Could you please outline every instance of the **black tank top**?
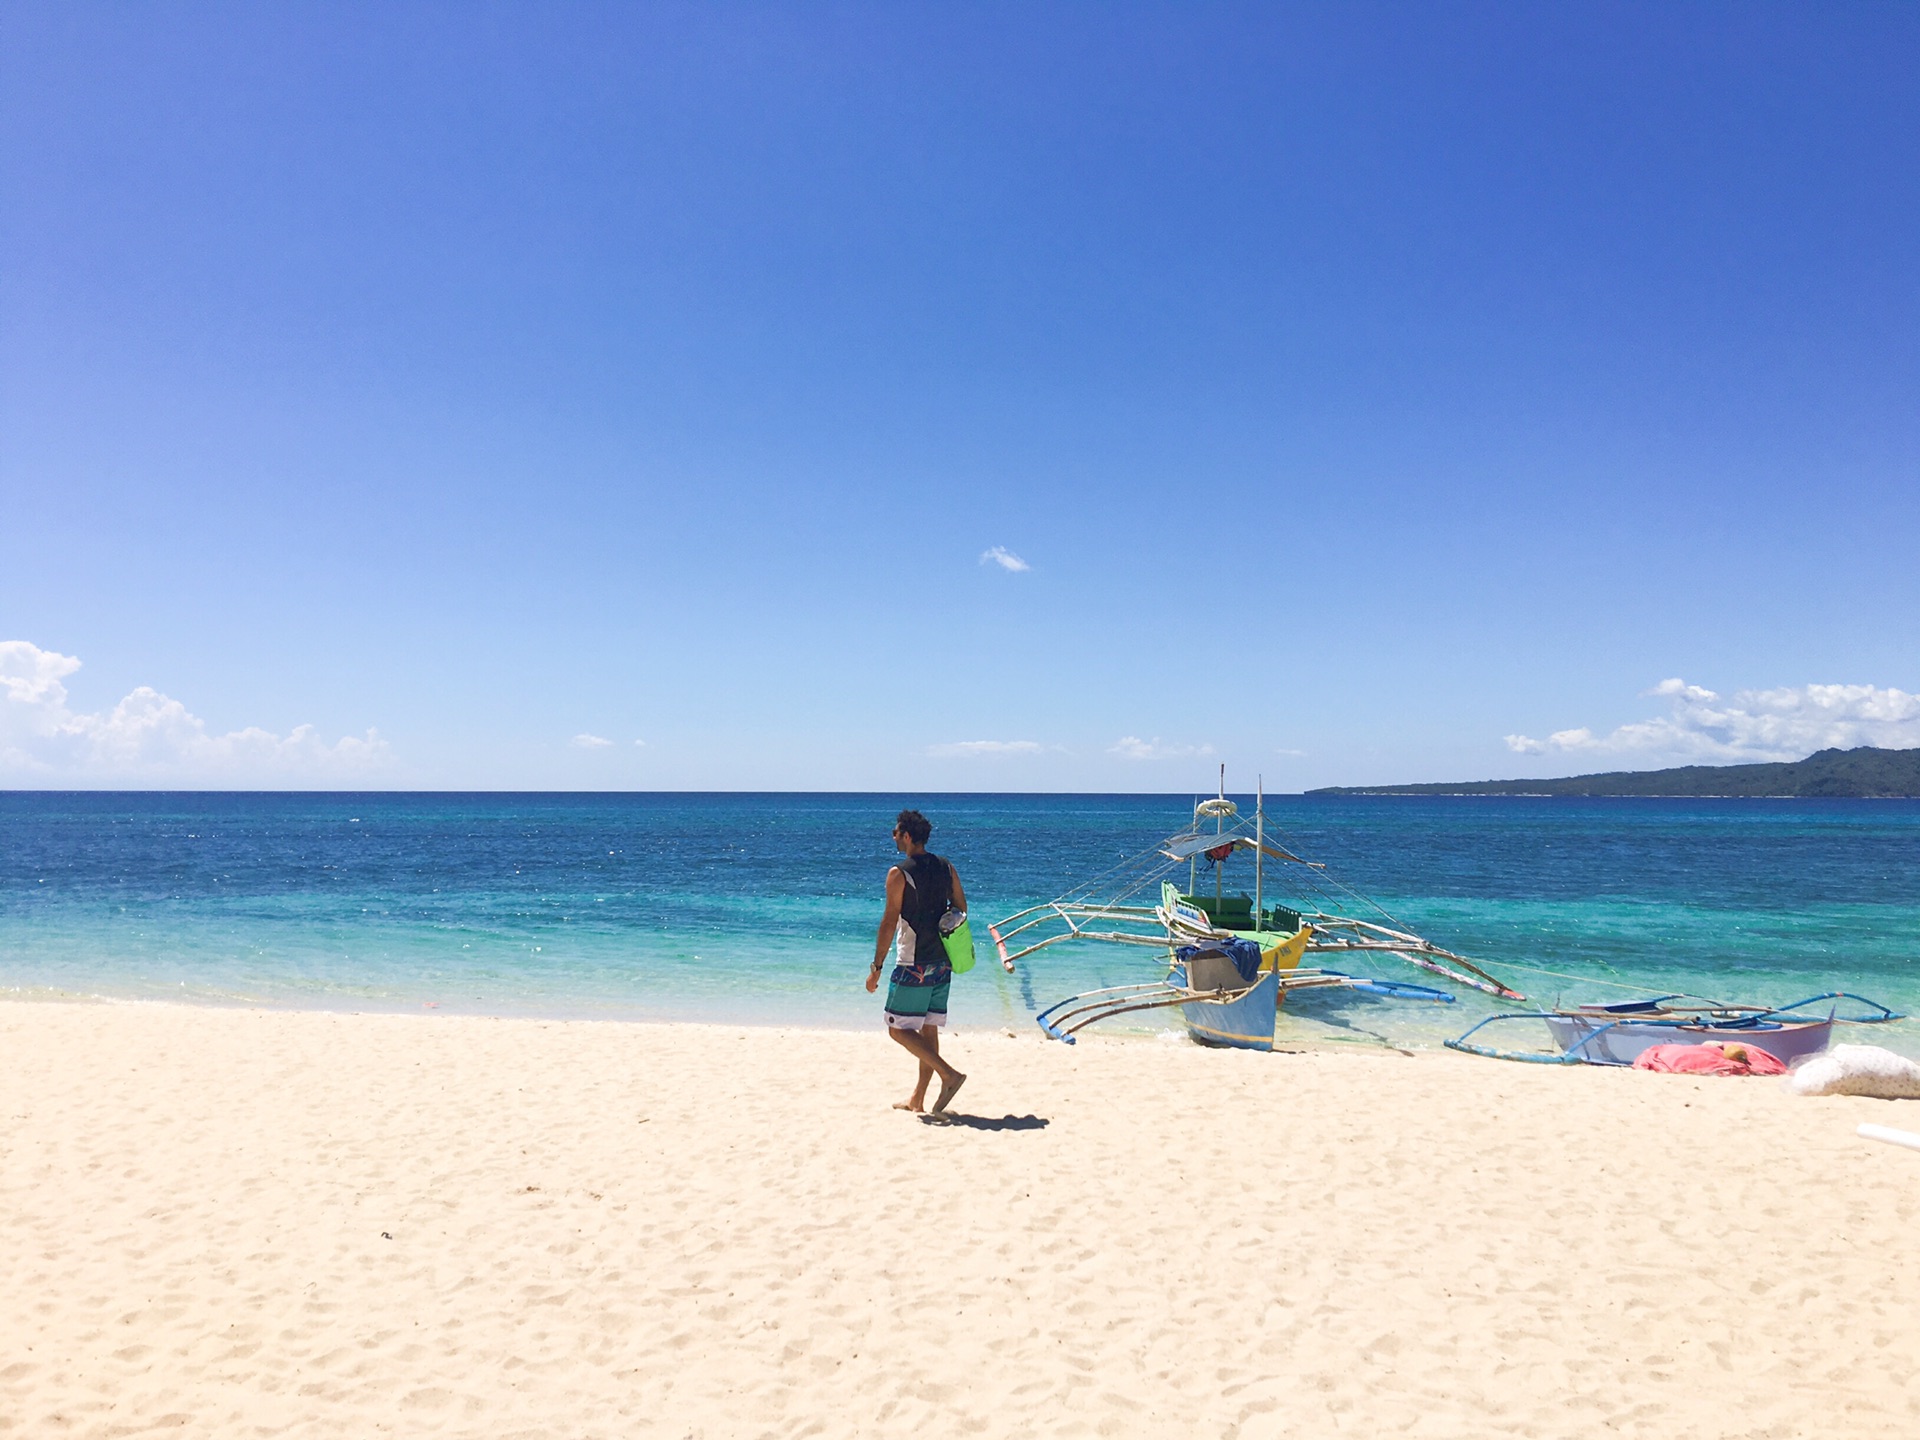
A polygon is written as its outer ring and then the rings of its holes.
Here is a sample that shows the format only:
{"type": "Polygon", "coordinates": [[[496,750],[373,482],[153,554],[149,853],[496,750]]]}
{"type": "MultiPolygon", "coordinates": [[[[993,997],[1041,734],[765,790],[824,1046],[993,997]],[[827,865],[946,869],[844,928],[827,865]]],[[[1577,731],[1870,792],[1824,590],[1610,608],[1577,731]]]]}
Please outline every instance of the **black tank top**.
{"type": "Polygon", "coordinates": [[[914,934],[916,966],[922,967],[946,961],[938,923],[949,907],[952,894],[952,873],[946,862],[929,851],[916,856],[905,856],[895,864],[907,881],[900,914],[914,934]]]}

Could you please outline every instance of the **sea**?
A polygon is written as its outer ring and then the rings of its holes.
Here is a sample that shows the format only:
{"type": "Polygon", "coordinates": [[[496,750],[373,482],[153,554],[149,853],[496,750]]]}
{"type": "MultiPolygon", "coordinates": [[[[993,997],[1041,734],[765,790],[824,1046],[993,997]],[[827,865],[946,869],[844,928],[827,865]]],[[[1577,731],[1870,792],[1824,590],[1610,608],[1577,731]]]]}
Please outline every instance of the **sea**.
{"type": "MultiPolygon", "coordinates": [[[[851,1028],[879,1026],[879,1000],[865,992],[897,811],[914,805],[936,825],[931,847],[960,868],[982,950],[981,964],[954,983],[953,1025],[1034,1034],[1035,1012],[1079,991],[1159,978],[1154,952],[1077,941],[1040,952],[1008,976],[994,960],[984,926],[1139,856],[1190,822],[1195,796],[1177,795],[702,793],[136,793],[0,791],[0,995],[18,998],[851,1028]]],[[[1673,992],[1779,1005],[1831,990],[1858,993],[1909,1014],[1920,1011],[1920,801],[1267,796],[1269,829],[1363,917],[1391,919],[1467,956],[1538,1003],[1608,1001],[1673,992]]],[[[1282,1045],[1428,1048],[1498,1009],[1531,1009],[1462,989],[1452,1004],[1394,1001],[1337,992],[1290,997],[1279,1034],[1282,1045]]],[[[1845,1038],[1920,1055],[1920,1021],[1843,1031],[1845,1038]]],[[[1390,958],[1341,967],[1416,982],[1431,978],[1390,958]]],[[[1136,1033],[1184,1044],[1166,1013],[1126,1021],[1136,1033]]],[[[1288,900],[1294,867],[1271,865],[1262,878],[1268,899],[1288,900]]],[[[1238,858],[1222,883],[1250,890],[1251,864],[1238,858]]]]}

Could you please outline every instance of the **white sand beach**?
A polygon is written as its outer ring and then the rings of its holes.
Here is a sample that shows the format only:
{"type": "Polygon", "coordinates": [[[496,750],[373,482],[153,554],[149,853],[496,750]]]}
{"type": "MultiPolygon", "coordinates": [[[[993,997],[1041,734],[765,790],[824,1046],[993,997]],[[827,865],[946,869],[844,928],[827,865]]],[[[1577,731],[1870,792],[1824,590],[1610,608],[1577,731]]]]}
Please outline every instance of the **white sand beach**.
{"type": "Polygon", "coordinates": [[[1920,1129],[1920,1104],[1789,1097],[1771,1081],[1694,1079],[1371,1052],[1252,1056],[1146,1040],[1092,1039],[1073,1049],[993,1032],[955,1035],[950,1053],[969,1074],[956,1123],[938,1127],[888,1108],[908,1090],[907,1059],[880,1034],[15,1002],[0,1008],[0,1435],[469,1436],[1021,1435],[1910,1437],[1920,1433],[1920,1155],[1855,1137],[1862,1119],[1920,1129]]]}

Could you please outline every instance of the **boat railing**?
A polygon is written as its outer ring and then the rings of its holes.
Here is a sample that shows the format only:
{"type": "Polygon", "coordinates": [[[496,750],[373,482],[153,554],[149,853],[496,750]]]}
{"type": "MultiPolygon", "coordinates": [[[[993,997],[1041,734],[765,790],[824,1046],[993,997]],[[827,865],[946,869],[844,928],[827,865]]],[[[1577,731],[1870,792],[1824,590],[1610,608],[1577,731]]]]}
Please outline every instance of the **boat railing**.
{"type": "MultiPolygon", "coordinates": [[[[1193,922],[1164,904],[1150,907],[1056,900],[1033,905],[987,927],[1003,970],[1013,974],[1021,960],[1065,941],[1082,940],[1171,949],[1179,944],[1233,938],[1240,932],[1193,922]]],[[[1318,953],[1383,953],[1452,981],[1507,1000],[1524,1000],[1526,996],[1497,980],[1471,960],[1409,932],[1345,915],[1300,910],[1301,923],[1311,932],[1306,949],[1318,953]]]]}
{"type": "Polygon", "coordinates": [[[1604,1018],[1645,1023],[1709,1024],[1722,1027],[1747,1026],[1805,1019],[1797,1013],[1818,1005],[1829,1005],[1829,1017],[1840,1023],[1873,1024],[1906,1018],[1880,1002],[1849,992],[1823,992],[1783,1006],[1729,1003],[1681,993],[1667,994],[1639,1001],[1582,1004],[1564,1012],[1569,1016],[1604,1018]],[[1853,1001],[1874,1013],[1842,1016],[1837,1013],[1840,1001],[1853,1001]]]}
{"type": "Polygon", "coordinates": [[[1507,1012],[1485,1017],[1461,1035],[1443,1042],[1447,1048],[1490,1058],[1549,1064],[1625,1064],[1596,1042],[1615,1030],[1628,1026],[1635,1035],[1657,1030],[1679,1036],[1780,1033],[1804,1030],[1820,1024],[1876,1024],[1906,1018],[1880,1002],[1853,993],[1836,991],[1818,994],[1782,1007],[1709,1003],[1671,1006],[1668,1001],[1697,998],[1668,994],[1649,1001],[1530,1012],[1507,1012]],[[1561,1021],[1563,1030],[1582,1025],[1588,1029],[1558,1054],[1509,1050],[1475,1042],[1470,1038],[1489,1025],[1520,1020],[1538,1020],[1550,1025],[1561,1021]],[[1840,1001],[1851,1001],[1875,1013],[1841,1017],[1837,1012],[1840,1001]],[[1824,1017],[1811,1017],[1802,1012],[1824,1003],[1829,1009],[1824,1017]]]}
{"type": "Polygon", "coordinates": [[[1568,1018],[1564,1012],[1537,1011],[1533,1012],[1507,1012],[1486,1017],[1459,1036],[1443,1041],[1446,1048],[1483,1057],[1531,1063],[1560,1065],[1581,1063],[1618,1064],[1615,1060],[1601,1060],[1583,1053],[1595,1040],[1625,1024],[1635,1023],[1629,1018],[1601,1024],[1559,1053],[1511,1050],[1471,1042],[1471,1037],[1487,1026],[1501,1022],[1524,1020],[1549,1021],[1568,1018]]]}
{"type": "Polygon", "coordinates": [[[1850,992],[1836,991],[1815,995],[1786,1006],[1777,1007],[1766,1012],[1764,1018],[1784,1017],[1807,1007],[1827,1002],[1835,1002],[1829,1016],[1838,1023],[1853,1024],[1876,1024],[1908,1018],[1877,1001],[1850,992]],[[1841,1016],[1836,1013],[1837,1003],[1843,1000],[1853,1001],[1879,1013],[1865,1015],[1841,1016]]]}
{"type": "Polygon", "coordinates": [[[1413,934],[1349,916],[1302,911],[1303,920],[1313,931],[1306,949],[1320,953],[1355,952],[1386,953],[1452,981],[1504,999],[1523,1000],[1527,997],[1491,976],[1474,961],[1413,934]]]}
{"type": "Polygon", "coordinates": [[[1036,1023],[1049,1038],[1072,1044],[1077,1030],[1117,1016],[1196,1003],[1228,1004],[1243,998],[1270,980],[1279,994],[1308,989],[1342,989],[1451,1003],[1455,997],[1431,989],[1322,970],[1283,972],[1268,970],[1244,985],[1197,989],[1165,981],[1103,988],[1071,996],[1035,1016],[1036,1023]]]}
{"type": "Polygon", "coordinates": [[[1037,1014],[1036,1023],[1048,1037],[1069,1044],[1075,1043],[1075,1032],[1096,1022],[1122,1014],[1167,1007],[1199,1000],[1209,1000],[1221,1003],[1242,997],[1254,987],[1250,985],[1234,990],[1223,988],[1206,992],[1191,990],[1162,981],[1143,984],[1109,987],[1072,996],[1037,1014]]]}
{"type": "Polygon", "coordinates": [[[1018,960],[1053,945],[1073,939],[1161,947],[1168,943],[1168,934],[1155,908],[1052,901],[1019,912],[987,927],[1004,970],[1012,973],[1018,960]],[[1016,949],[1008,948],[1018,937],[1048,925],[1064,926],[1016,949]],[[1141,927],[1137,928],[1092,928],[1101,925],[1141,927]]]}

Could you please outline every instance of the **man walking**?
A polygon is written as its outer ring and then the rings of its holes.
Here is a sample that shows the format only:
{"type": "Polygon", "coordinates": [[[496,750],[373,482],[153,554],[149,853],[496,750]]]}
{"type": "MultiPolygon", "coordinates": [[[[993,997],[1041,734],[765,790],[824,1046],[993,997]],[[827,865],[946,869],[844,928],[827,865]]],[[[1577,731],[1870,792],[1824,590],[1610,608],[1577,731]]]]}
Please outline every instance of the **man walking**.
{"type": "Polygon", "coordinates": [[[918,1081],[909,1099],[894,1107],[921,1113],[930,1079],[937,1073],[942,1083],[932,1111],[943,1114],[967,1077],[940,1057],[938,1035],[947,1018],[951,973],[939,926],[950,905],[964,912],[965,896],[958,873],[950,863],[925,850],[933,826],[919,811],[900,811],[893,833],[894,844],[904,857],[886,876],[886,909],[877,934],[875,957],[866,980],[866,991],[874,994],[890,945],[898,949],[884,1008],[889,1035],[918,1059],[918,1081]]]}

